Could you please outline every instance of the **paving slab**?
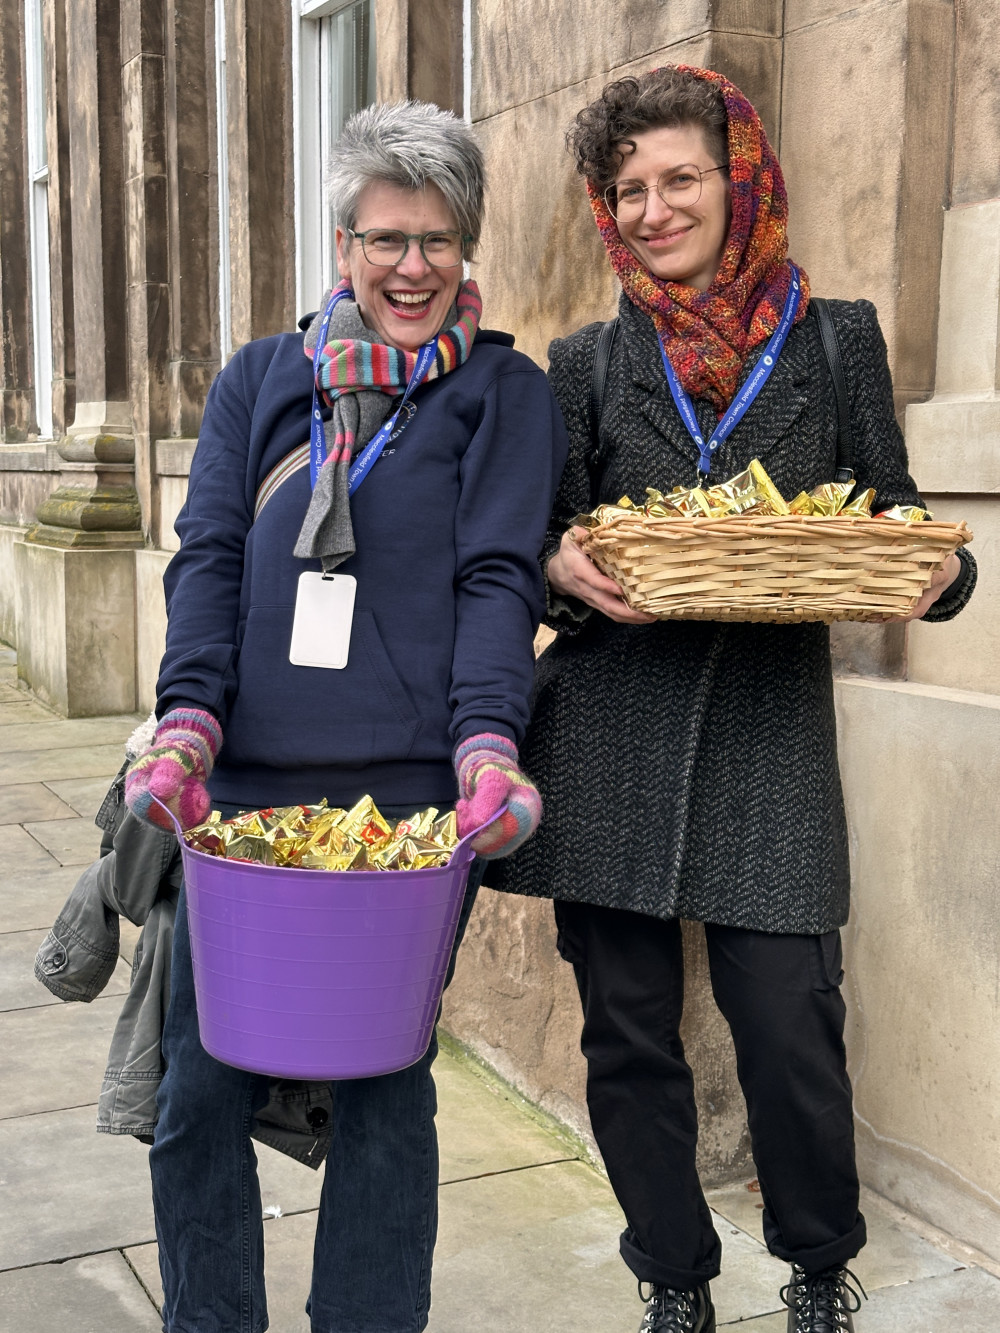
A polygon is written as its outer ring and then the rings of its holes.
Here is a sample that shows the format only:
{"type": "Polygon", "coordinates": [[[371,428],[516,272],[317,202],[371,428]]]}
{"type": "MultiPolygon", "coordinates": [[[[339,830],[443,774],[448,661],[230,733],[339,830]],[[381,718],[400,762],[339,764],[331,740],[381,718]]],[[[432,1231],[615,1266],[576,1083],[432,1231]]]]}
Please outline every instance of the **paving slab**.
{"type": "Polygon", "coordinates": [[[159,1333],[161,1321],[148,1296],[121,1254],[114,1252],[93,1255],[63,1264],[49,1264],[0,1274],[0,1308],[3,1328],[13,1333],[52,1333],[56,1330],[86,1333],[159,1333]]]}
{"type": "Polygon", "coordinates": [[[435,1078],[439,1093],[438,1132],[442,1182],[464,1179],[488,1173],[541,1164],[567,1158],[570,1154],[553,1135],[534,1122],[509,1095],[495,1089],[446,1052],[442,1052],[434,1064],[435,1078]]]}
{"type": "MultiPolygon", "coordinates": [[[[76,1257],[93,1252],[148,1243],[154,1239],[147,1147],[130,1136],[99,1135],[94,1128],[96,1110],[93,1105],[0,1121],[0,1194],[6,1201],[0,1213],[0,1270],[76,1257]]],[[[287,1213],[317,1208],[322,1175],[262,1145],[256,1145],[264,1206],[277,1204],[287,1213]]]]}
{"type": "Polygon", "coordinates": [[[75,778],[93,778],[118,771],[123,758],[122,744],[94,744],[59,748],[11,752],[4,755],[0,777],[0,787],[7,784],[75,778]]]}
{"type": "MultiPolygon", "coordinates": [[[[996,1333],[1000,1325],[1000,1281],[979,1268],[963,1270],[942,1276],[925,1278],[875,1291],[854,1317],[859,1333],[996,1333]]],[[[735,1326],[749,1333],[787,1333],[787,1311],[735,1326]]]]}
{"type": "Polygon", "coordinates": [[[114,771],[99,777],[47,781],[44,785],[70,806],[78,814],[89,819],[94,819],[118,771],[117,766],[114,771]]]}
{"type": "MultiPolygon", "coordinates": [[[[959,1262],[897,1221],[877,1196],[864,1190],[861,1204],[868,1228],[868,1243],[850,1265],[868,1291],[916,1279],[947,1274],[960,1266],[959,1262]]],[[[707,1192],[708,1202],[715,1211],[759,1241],[763,1241],[759,1193],[749,1192],[743,1184],[707,1192]]]]}
{"type": "Polygon", "coordinates": [[[26,822],[23,828],[61,865],[83,866],[95,860],[99,855],[102,831],[92,820],[73,814],[68,818],[47,820],[39,822],[26,822]]]}
{"type": "Polygon", "coordinates": [[[120,995],[89,1002],[61,1002],[53,1007],[14,1010],[0,1013],[0,1048],[3,1054],[4,1077],[0,1080],[0,1120],[97,1103],[112,1036],[122,1004],[120,995]]]}
{"type": "Polygon", "coordinates": [[[94,1105],[0,1121],[0,1190],[7,1204],[0,1212],[0,1270],[61,1260],[150,1241],[154,1234],[146,1148],[132,1138],[96,1133],[94,1105]]]}
{"type": "MultiPolygon", "coordinates": [[[[0,934],[0,1012],[22,1009],[30,1009],[63,1003],[35,978],[33,970],[35,955],[46,934],[46,930],[26,930],[0,934]]],[[[128,990],[130,971],[124,960],[120,959],[104,995],[122,995],[128,990]]]]}
{"type": "Polygon", "coordinates": [[[16,690],[12,692],[9,686],[0,686],[0,728],[14,723],[45,722],[56,719],[57,715],[29,695],[16,690]],[[12,693],[17,697],[10,697],[12,693]]]}
{"type": "Polygon", "coordinates": [[[0,866],[4,867],[4,872],[29,872],[51,868],[59,864],[39,842],[18,823],[0,824],[0,866]]]}
{"type": "Polygon", "coordinates": [[[0,704],[16,704],[32,697],[16,686],[16,670],[0,669],[0,704]]]}
{"type": "Polygon", "coordinates": [[[66,720],[50,715],[47,721],[28,721],[0,727],[0,754],[29,750],[37,751],[80,746],[90,746],[116,743],[120,748],[143,718],[136,714],[66,720]]]}
{"type": "Polygon", "coordinates": [[[27,821],[38,821],[71,817],[80,812],[41,782],[0,786],[0,825],[21,824],[27,821]]]}
{"type": "Polygon", "coordinates": [[[567,1162],[447,1185],[441,1189],[441,1223],[435,1261],[434,1297],[430,1328],[435,1333],[466,1333],[470,1325],[512,1333],[609,1333],[636,1328],[642,1312],[633,1280],[618,1256],[618,1235],[624,1222],[605,1181],[581,1162],[567,1162]]]}
{"type": "Polygon", "coordinates": [[[15,931],[50,928],[79,876],[81,869],[77,866],[62,867],[49,857],[49,867],[42,869],[5,866],[0,877],[0,930],[15,931]]]}

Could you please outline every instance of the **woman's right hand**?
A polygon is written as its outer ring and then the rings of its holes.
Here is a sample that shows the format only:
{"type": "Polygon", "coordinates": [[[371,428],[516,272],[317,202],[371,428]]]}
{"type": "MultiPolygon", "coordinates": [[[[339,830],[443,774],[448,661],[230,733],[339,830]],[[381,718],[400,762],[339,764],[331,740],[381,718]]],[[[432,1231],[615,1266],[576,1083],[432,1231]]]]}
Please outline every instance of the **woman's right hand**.
{"type": "Polygon", "coordinates": [[[617,622],[625,624],[644,624],[654,622],[657,618],[649,613],[628,609],[618,584],[602,573],[578,545],[572,534],[583,534],[585,529],[575,526],[564,533],[559,547],[548,563],[547,574],[550,586],[558,593],[574,597],[617,622]]]}

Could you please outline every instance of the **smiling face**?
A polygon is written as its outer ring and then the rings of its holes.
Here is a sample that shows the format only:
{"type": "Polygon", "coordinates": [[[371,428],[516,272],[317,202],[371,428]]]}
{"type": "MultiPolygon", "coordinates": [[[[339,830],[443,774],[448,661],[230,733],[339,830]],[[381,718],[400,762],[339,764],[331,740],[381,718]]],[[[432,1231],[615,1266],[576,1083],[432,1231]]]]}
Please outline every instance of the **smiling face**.
{"type": "Polygon", "coordinates": [[[719,165],[709,153],[703,129],[696,125],[654,128],[634,135],[635,152],[627,152],[615,182],[619,190],[630,181],[647,188],[645,212],[639,218],[617,222],[619,234],[629,250],[655,277],[705,291],[712,284],[720,264],[729,229],[730,207],[728,179],[725,171],[716,171],[703,177],[701,196],[696,204],[673,208],[662,200],[654,186],[663,173],[691,163],[704,171],[719,165]]]}
{"type": "MultiPolygon", "coordinates": [[[[379,334],[386,344],[408,351],[415,351],[441,331],[462,281],[462,264],[442,270],[427,264],[416,241],[411,242],[403,260],[391,269],[374,265],[366,260],[361,243],[338,226],[336,233],[338,267],[341,277],[350,280],[364,324],[379,334]]],[[[401,231],[405,234],[460,230],[439,188],[431,183],[418,192],[379,181],[366,187],[360,197],[354,230],[361,233],[373,228],[401,231]]]]}

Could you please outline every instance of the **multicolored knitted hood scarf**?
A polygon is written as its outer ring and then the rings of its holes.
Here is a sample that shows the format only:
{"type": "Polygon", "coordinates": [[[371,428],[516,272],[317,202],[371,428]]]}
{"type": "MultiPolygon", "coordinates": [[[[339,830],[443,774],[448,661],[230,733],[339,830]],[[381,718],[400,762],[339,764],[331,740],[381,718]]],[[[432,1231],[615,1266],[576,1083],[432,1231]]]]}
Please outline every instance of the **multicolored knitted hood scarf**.
{"type": "MultiPolygon", "coordinates": [[[[690,396],[707,398],[721,415],[734,397],[744,362],[752,348],[766,342],[779,323],[792,274],[787,258],[787,197],[781,169],[756,111],[736,86],[716,71],[681,65],[677,68],[719,85],[727,111],[732,220],[717,276],[707,292],[656,278],[627,248],[603,199],[587,181],[590,204],[613,267],[629,300],[652,319],[671,363],[690,396]]],[[[805,317],[809,296],[808,276],[799,268],[802,289],[795,323],[805,317]]]]}
{"type": "MultiPolygon", "coordinates": [[[[392,398],[404,391],[417,360],[417,354],[386,345],[376,332],[364,325],[356,301],[344,299],[334,308],[328,332],[328,341],[321,353],[316,388],[332,409],[332,418],[323,424],[328,455],[320,473],[293,553],[300,558],[320,558],[324,572],[332,570],[356,551],[348,495],[348,476],[353,456],[367,445],[389,414],[392,398]]],[[[482,304],[478,286],[472,280],[463,282],[449,316],[450,326],[438,334],[436,356],[420,383],[437,379],[462,365],[469,355],[481,319],[482,304]]],[[[330,292],[325,293],[320,310],[304,336],[304,353],[312,359],[330,292]]],[[[353,292],[346,280],[332,290],[353,292]]]]}

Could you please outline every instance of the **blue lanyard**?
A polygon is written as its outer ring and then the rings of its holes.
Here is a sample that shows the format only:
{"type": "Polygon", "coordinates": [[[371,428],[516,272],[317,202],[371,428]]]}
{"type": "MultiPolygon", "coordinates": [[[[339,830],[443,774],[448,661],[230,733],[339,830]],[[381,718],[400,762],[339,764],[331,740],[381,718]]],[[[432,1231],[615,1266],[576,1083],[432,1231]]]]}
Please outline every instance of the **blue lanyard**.
{"type": "MultiPolygon", "coordinates": [[[[421,347],[404,393],[394,413],[380,428],[352,464],[348,476],[348,494],[352,497],[382,452],[393,431],[402,408],[430,368],[437,350],[437,336],[421,347]]],[[[327,458],[326,442],[317,386],[321,357],[326,344],[329,325],[334,308],[342,299],[353,299],[353,294],[347,288],[333,292],[325,310],[313,356],[314,371],[311,416],[310,449],[310,467],[311,485],[315,488],[319,472],[327,458]]]]}
{"type": "Polygon", "coordinates": [[[739,422],[761,390],[772,371],[786,340],[799,305],[800,281],[797,268],[791,264],[792,276],[780,321],[767,344],[752,373],[717,425],[710,439],[705,442],[689,395],[682,385],[666,353],[662,339],[660,343],[661,356],[672,396],[684,423],[699,449],[699,473],[705,477],[709,474],[714,453],[739,422]]]}

